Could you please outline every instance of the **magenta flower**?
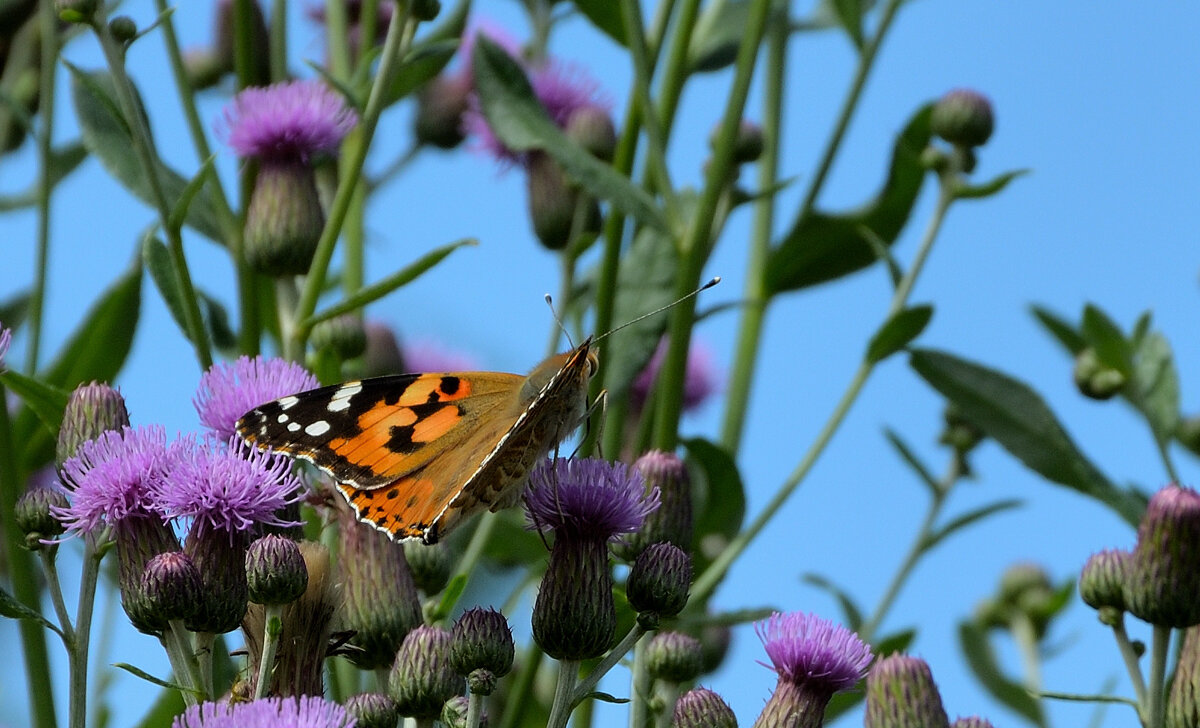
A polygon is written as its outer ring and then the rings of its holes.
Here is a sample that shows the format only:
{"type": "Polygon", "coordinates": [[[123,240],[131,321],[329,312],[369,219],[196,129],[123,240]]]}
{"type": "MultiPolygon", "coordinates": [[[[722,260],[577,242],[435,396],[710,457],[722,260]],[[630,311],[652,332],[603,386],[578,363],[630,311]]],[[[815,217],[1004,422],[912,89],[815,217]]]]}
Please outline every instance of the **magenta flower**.
{"type": "Polygon", "coordinates": [[[296,698],[265,698],[245,703],[204,703],[190,707],[172,723],[172,728],[279,728],[284,725],[290,728],[353,728],[355,721],[342,706],[319,697],[307,696],[296,698]]]}
{"type": "MultiPolygon", "coordinates": [[[[685,411],[692,411],[699,407],[717,388],[716,376],[710,351],[702,345],[693,343],[689,350],[685,377],[683,406],[685,411]]],[[[651,359],[631,384],[630,395],[633,407],[639,411],[643,408],[660,373],[667,350],[667,343],[665,338],[659,345],[651,359]]]]}
{"type": "Polygon", "coordinates": [[[116,525],[128,519],[149,517],[161,521],[163,513],[153,495],[173,463],[174,456],[166,443],[165,430],[159,426],[144,428],[125,428],[103,432],[95,439],[81,443],[73,456],[63,463],[62,472],[63,484],[73,491],[70,506],[56,513],[70,531],[80,534],[90,532],[105,525],[116,525]]]}
{"type": "Polygon", "coordinates": [[[581,459],[569,458],[545,461],[534,468],[530,476],[530,486],[526,493],[527,518],[530,528],[548,527],[556,531],[593,539],[607,540],[619,534],[635,532],[659,504],[659,492],[657,486],[646,490],[641,472],[624,464],[593,458],[581,459]]]}
{"type": "Polygon", "coordinates": [[[313,156],[332,153],[357,122],[356,112],[346,106],[341,96],[320,81],[307,80],[276,83],[270,86],[247,88],[237,95],[224,113],[228,142],[241,157],[253,157],[276,163],[308,163],[313,156]]]}
{"type": "Polygon", "coordinates": [[[242,356],[232,363],[219,363],[212,366],[202,377],[193,401],[202,423],[213,431],[217,437],[224,440],[234,435],[237,420],[245,413],[261,404],[292,394],[318,387],[319,381],[300,365],[278,358],[263,359],[260,355],[252,359],[242,356]]]}

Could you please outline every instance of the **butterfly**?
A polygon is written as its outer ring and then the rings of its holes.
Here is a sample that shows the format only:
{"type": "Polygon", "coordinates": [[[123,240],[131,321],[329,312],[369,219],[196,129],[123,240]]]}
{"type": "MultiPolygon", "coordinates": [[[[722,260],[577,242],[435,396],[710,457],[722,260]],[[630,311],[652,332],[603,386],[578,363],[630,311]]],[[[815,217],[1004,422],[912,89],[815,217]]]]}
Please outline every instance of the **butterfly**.
{"type": "Polygon", "coordinates": [[[516,504],[532,467],[578,428],[586,414],[588,384],[598,365],[591,337],[569,351],[547,358],[527,375],[493,372],[420,373],[378,377],[305,391],[260,406],[243,415],[236,425],[239,436],[256,447],[307,461],[336,480],[336,487],[360,519],[395,540],[418,539],[431,545],[472,514],[486,508],[494,511],[516,504]]]}

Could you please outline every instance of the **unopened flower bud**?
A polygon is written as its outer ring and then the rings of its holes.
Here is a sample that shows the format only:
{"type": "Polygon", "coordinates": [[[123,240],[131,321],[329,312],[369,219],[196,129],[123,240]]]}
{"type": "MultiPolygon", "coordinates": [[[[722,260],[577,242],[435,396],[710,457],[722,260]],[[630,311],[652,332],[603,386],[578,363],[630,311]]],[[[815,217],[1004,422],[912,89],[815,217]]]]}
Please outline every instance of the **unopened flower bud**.
{"type": "Polygon", "coordinates": [[[585,105],[572,112],[567,122],[565,132],[568,137],[593,156],[605,162],[611,162],[615,151],[617,140],[615,128],[610,115],[605,109],[594,105],[585,105]]]}
{"type": "Polygon", "coordinates": [[[396,704],[389,696],[379,693],[363,693],[349,698],[345,703],[346,711],[356,720],[355,728],[396,728],[401,718],[396,704]]]}
{"type": "MultiPolygon", "coordinates": [[[[733,161],[736,165],[754,162],[761,156],[764,148],[764,141],[762,127],[755,123],[747,120],[742,120],[739,124],[734,144],[733,161]]],[[[710,147],[715,150],[721,125],[717,124],[710,136],[710,147]]]]}
{"type": "Polygon", "coordinates": [[[465,611],[453,627],[450,648],[450,662],[457,673],[467,678],[471,692],[486,695],[490,695],[495,686],[495,681],[510,672],[514,659],[514,642],[506,618],[498,611],[476,608],[465,611]]]}
{"type": "Polygon", "coordinates": [[[158,554],[148,562],[142,576],[141,594],[146,601],[145,607],[148,613],[165,623],[174,620],[190,620],[200,598],[202,586],[200,572],[191,558],[183,552],[173,551],[158,554]]]}
{"type": "Polygon", "coordinates": [[[966,454],[982,441],[984,434],[981,429],[965,417],[958,407],[949,403],[943,412],[944,428],[939,437],[939,442],[949,446],[961,455],[966,454]]]}
{"type": "Polygon", "coordinates": [[[679,698],[675,705],[672,723],[672,728],[737,728],[737,720],[731,708],[718,694],[705,688],[696,688],[685,693],[679,698]]]}
{"type": "Polygon", "coordinates": [[[671,617],[680,613],[687,602],[692,573],[691,556],[672,544],[659,543],[651,545],[639,555],[630,572],[626,585],[626,594],[631,606],[640,613],[648,613],[663,617],[671,617]]]}
{"type": "Polygon", "coordinates": [[[267,275],[279,277],[306,274],[311,264],[325,220],[312,169],[301,163],[288,164],[265,164],[260,168],[246,217],[245,238],[245,254],[247,262],[254,270],[267,275]]]}
{"type": "Polygon", "coordinates": [[[1131,614],[1153,625],[1180,628],[1200,624],[1200,601],[1195,597],[1200,591],[1200,571],[1195,567],[1200,561],[1200,495],[1193,490],[1170,484],[1153,495],[1139,525],[1136,548],[1126,562],[1125,597],[1126,607],[1131,614]]]}
{"type": "Polygon", "coordinates": [[[1098,357],[1094,349],[1089,347],[1081,351],[1076,357],[1073,372],[1074,381],[1078,390],[1087,397],[1101,401],[1109,399],[1119,393],[1126,381],[1126,377],[1118,370],[1104,365],[1098,357]]]}
{"type": "Polygon", "coordinates": [[[1109,607],[1121,610],[1125,609],[1124,595],[1126,562],[1130,554],[1122,550],[1103,550],[1090,556],[1082,570],[1079,582],[1079,594],[1084,602],[1095,609],[1109,607]]]}
{"type": "Polygon", "coordinates": [[[1017,563],[1003,573],[996,598],[983,601],[977,611],[977,620],[985,626],[1008,629],[1018,620],[1028,620],[1038,636],[1044,635],[1055,612],[1057,593],[1046,572],[1039,565],[1028,563],[1017,563]]]}
{"type": "Polygon", "coordinates": [[[260,538],[250,545],[245,558],[250,601],[266,605],[280,605],[292,602],[304,593],[308,584],[308,574],[304,559],[296,542],[283,536],[271,534],[260,538]]]}
{"type": "Polygon", "coordinates": [[[1200,724],[1200,627],[1190,627],[1184,634],[1177,664],[1166,704],[1165,728],[1193,728],[1200,724]]]}
{"type": "Polygon", "coordinates": [[[407,371],[396,336],[386,324],[368,320],[364,325],[366,336],[366,346],[363,356],[363,377],[372,377],[403,373],[407,371]]]}
{"type": "Polygon", "coordinates": [[[641,472],[648,487],[658,486],[660,497],[660,507],[646,517],[641,529],[614,544],[614,550],[623,560],[632,561],[650,544],[662,542],[673,544],[683,550],[690,551],[692,539],[692,503],[691,484],[686,465],[677,455],[660,451],[651,451],[638,458],[633,467],[641,472]]]}
{"type": "MultiPolygon", "coordinates": [[[[115,389],[104,383],[91,382],[79,385],[68,398],[58,438],[56,452],[56,464],[60,468],[65,461],[74,455],[80,443],[97,438],[102,433],[110,430],[119,431],[131,424],[123,396],[115,389]]],[[[70,488],[73,484],[64,480],[64,485],[70,488]]]]}
{"type": "Polygon", "coordinates": [[[367,338],[363,323],[360,317],[352,314],[346,314],[320,322],[313,328],[311,340],[315,349],[329,349],[342,359],[353,359],[363,354],[366,348],[367,338]]]}
{"type": "Polygon", "coordinates": [[[448,546],[443,542],[432,544],[425,544],[416,540],[404,541],[404,550],[416,587],[428,597],[440,593],[447,583],[453,570],[453,557],[448,546]]]}
{"type": "MultiPolygon", "coordinates": [[[[529,155],[526,173],[529,214],[535,233],[542,244],[550,250],[561,250],[570,243],[577,209],[583,193],[569,178],[557,161],[545,153],[534,152],[529,155]]],[[[599,223],[599,211],[595,201],[589,199],[585,204],[583,230],[595,230],[599,223]]]]}
{"type": "Polygon", "coordinates": [[[440,0],[410,0],[410,14],[414,19],[422,21],[430,21],[436,19],[441,9],[441,5],[440,0]]]}
{"type": "MultiPolygon", "coordinates": [[[[469,698],[460,695],[452,698],[445,703],[441,716],[441,722],[444,728],[468,728],[469,706],[469,698]]],[[[488,718],[486,712],[481,712],[478,728],[488,728],[488,718]]]]}
{"type": "Polygon", "coordinates": [[[131,43],[136,37],[138,32],[136,23],[130,16],[122,15],[109,20],[109,28],[113,37],[118,43],[125,44],[131,43]]]}
{"type": "Polygon", "coordinates": [[[879,660],[868,674],[866,684],[866,711],[863,728],[948,728],[949,721],[943,706],[941,697],[927,663],[923,659],[897,654],[879,660]]]}
{"type": "Polygon", "coordinates": [[[464,679],[456,673],[448,658],[452,637],[449,632],[435,627],[421,625],[409,632],[396,655],[389,677],[389,693],[396,702],[401,715],[421,719],[432,719],[441,716],[443,704],[452,697],[463,693],[464,679]]]}
{"type": "Polygon", "coordinates": [[[356,631],[350,643],[361,650],[348,658],[364,669],[377,669],[391,664],[406,634],[422,621],[421,605],[401,544],[390,541],[386,535],[353,519],[348,510],[340,511],[340,561],[345,601],[341,610],[341,628],[356,631]]]}
{"type": "Polygon", "coordinates": [[[99,0],[55,0],[54,4],[56,12],[61,20],[71,23],[90,23],[99,7],[99,0]]]}
{"type": "Polygon", "coordinates": [[[35,487],[25,492],[17,501],[14,508],[14,517],[17,527],[25,537],[25,546],[31,550],[39,550],[47,547],[41,541],[54,539],[65,531],[65,527],[53,513],[51,508],[64,509],[70,506],[67,498],[61,491],[51,488],[35,487]]]}
{"type": "Polygon", "coordinates": [[[679,632],[667,631],[655,635],[650,641],[646,650],[647,667],[651,677],[671,683],[685,683],[696,679],[701,674],[703,667],[703,649],[699,641],[693,637],[679,632]]]}
{"type": "Polygon", "coordinates": [[[461,74],[452,76],[442,75],[435,78],[422,88],[417,97],[417,108],[414,120],[414,134],[418,143],[445,149],[454,149],[464,140],[463,117],[468,108],[471,89],[470,77],[461,74]]]}
{"type": "Polygon", "coordinates": [[[990,137],[994,129],[994,119],[991,103],[986,97],[975,91],[967,89],[958,89],[948,93],[935,104],[931,117],[931,128],[934,134],[954,145],[966,147],[981,147],[990,137]]]}

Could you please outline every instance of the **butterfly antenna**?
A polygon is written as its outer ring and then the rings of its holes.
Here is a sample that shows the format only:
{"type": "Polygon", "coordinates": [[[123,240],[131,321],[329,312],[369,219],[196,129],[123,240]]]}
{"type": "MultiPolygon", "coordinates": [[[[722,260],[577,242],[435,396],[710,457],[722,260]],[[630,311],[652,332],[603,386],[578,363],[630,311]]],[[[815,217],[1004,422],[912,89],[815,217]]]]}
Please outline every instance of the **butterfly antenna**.
{"type": "Polygon", "coordinates": [[[684,301],[697,295],[702,292],[719,284],[722,280],[720,276],[714,276],[710,280],[691,292],[669,303],[654,310],[641,315],[593,338],[593,344],[621,330],[637,323],[643,320],[656,315],[673,307],[684,301]]]}
{"type": "Polygon", "coordinates": [[[576,347],[570,334],[555,308],[552,297],[550,293],[545,293],[544,298],[546,303],[549,308],[553,318],[567,340],[571,348],[576,347]]]}

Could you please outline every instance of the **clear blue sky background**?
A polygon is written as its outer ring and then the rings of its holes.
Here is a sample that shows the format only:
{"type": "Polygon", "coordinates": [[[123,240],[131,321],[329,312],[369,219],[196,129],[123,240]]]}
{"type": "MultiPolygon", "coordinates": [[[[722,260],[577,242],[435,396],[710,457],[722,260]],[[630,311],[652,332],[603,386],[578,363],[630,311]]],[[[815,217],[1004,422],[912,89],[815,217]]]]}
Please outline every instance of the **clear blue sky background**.
{"type": "MultiPolygon", "coordinates": [[[[894,135],[917,105],[959,85],[977,88],[994,99],[998,131],[980,156],[979,179],[1020,167],[1034,170],[996,198],[955,206],[913,299],[938,307],[921,342],[987,363],[1033,383],[1058,413],[1082,448],[1115,480],[1157,489],[1166,479],[1148,434],[1121,404],[1096,405],[1074,393],[1069,362],[1027,313],[1034,301],[1073,318],[1089,300],[1100,304],[1127,328],[1147,308],[1175,347],[1186,411],[1196,411],[1198,234],[1200,10],[1193,3],[975,2],[924,0],[905,7],[895,25],[821,201],[826,208],[852,208],[874,194],[894,135]]],[[[476,155],[429,153],[375,200],[369,216],[369,274],[380,278],[437,245],[470,235],[482,241],[369,311],[414,338],[430,338],[472,354],[483,368],[524,372],[539,361],[550,322],[541,293],[557,289],[557,261],[538,247],[526,222],[523,177],[476,155]]],[[[714,601],[719,608],[771,606],[840,617],[833,600],[799,581],[811,570],[833,578],[869,608],[878,599],[924,513],[924,491],[884,442],[883,427],[899,430],[938,471],[946,459],[934,442],[940,426],[941,401],[897,357],[882,366],[807,483],[735,568],[714,601]]],[[[1021,724],[973,683],[956,645],[956,627],[1014,561],[1040,562],[1055,579],[1072,578],[1091,551],[1133,544],[1133,531],[1100,505],[1040,480],[991,443],[973,457],[978,480],[960,487],[946,515],[1001,498],[1021,497],[1027,504],[958,536],[922,562],[884,628],[921,627],[913,651],[930,661],[951,717],[981,712],[999,725],[1021,724]]],[[[754,514],[792,469],[833,407],[891,295],[883,272],[874,271],[782,299],[771,309],[741,464],[754,514]]],[[[101,290],[126,267],[151,213],[89,161],[59,188],[55,203],[45,352],[53,353],[101,290]]],[[[791,52],[783,173],[802,177],[781,195],[783,222],[789,221],[852,72],[853,56],[845,38],[834,32],[800,37],[791,52]]],[[[190,401],[200,372],[156,293],[147,285],[136,348],[119,382],[135,422],[189,432],[199,427],[190,401]]],[[[1074,603],[1052,635],[1059,652],[1044,664],[1046,689],[1090,693],[1115,676],[1120,694],[1132,694],[1111,638],[1082,603],[1074,603]]],[[[158,36],[138,43],[129,58],[148,103],[160,149],[178,169],[196,169],[171,89],[158,36]]],[[[676,181],[697,182],[728,79],[718,74],[689,86],[669,161],[676,181]]],[[[745,726],[751,724],[774,683],[756,637],[744,626],[722,671],[704,681],[727,698],[745,726]]],[[[620,106],[630,73],[623,55],[581,20],[571,20],[556,37],[551,50],[592,70],[620,106]]],[[[33,272],[35,216],[22,213],[3,217],[6,264],[0,268],[0,298],[27,286],[33,272]]],[[[750,215],[744,210],[734,217],[707,272],[727,281],[704,297],[707,306],[740,296],[750,215]]],[[[230,266],[213,245],[198,239],[187,242],[194,275],[201,286],[232,301],[230,266]]],[[[101,658],[165,674],[168,668],[156,641],[126,629],[101,658]]],[[[25,688],[13,651],[0,679],[0,725],[25,723],[25,688]]],[[[122,674],[113,685],[114,726],[133,723],[152,691],[122,674]]],[[[731,312],[706,321],[697,332],[727,373],[737,317],[731,312]]],[[[209,41],[208,3],[186,2],[175,15],[185,46],[209,41]]],[[[379,128],[380,159],[389,159],[408,142],[409,108],[390,111],[379,128]]],[[[22,190],[35,176],[29,145],[0,168],[0,191],[22,190]]],[[[895,252],[906,263],[934,202],[927,193],[895,252]]],[[[296,60],[323,55],[316,29],[302,21],[293,25],[296,60]]],[[[524,37],[515,2],[482,2],[478,9],[524,37]]],[[[715,437],[721,405],[714,403],[685,422],[688,433],[715,437]]],[[[1053,704],[1053,725],[1081,726],[1093,715],[1091,706],[1053,704]]],[[[102,65],[90,38],[71,43],[66,55],[85,69],[102,65]]],[[[76,135],[64,86],[55,137],[60,143],[76,135]]],[[[144,26],[154,18],[151,2],[131,0],[122,8],[144,26]]],[[[1103,726],[1133,725],[1128,707],[1110,707],[1103,726]]],[[[1196,485],[1197,465],[1188,453],[1175,453],[1185,481],[1196,485]]],[[[201,111],[214,121],[226,97],[213,93],[201,111]]],[[[15,650],[16,629],[0,621],[0,642],[15,650]]],[[[232,180],[234,157],[221,147],[219,167],[232,180]]],[[[1016,652],[1005,647],[1005,660],[1017,670],[1016,652]]],[[[19,340],[9,362],[24,361],[19,340]]],[[[605,687],[624,693],[622,677],[605,687]]]]}

